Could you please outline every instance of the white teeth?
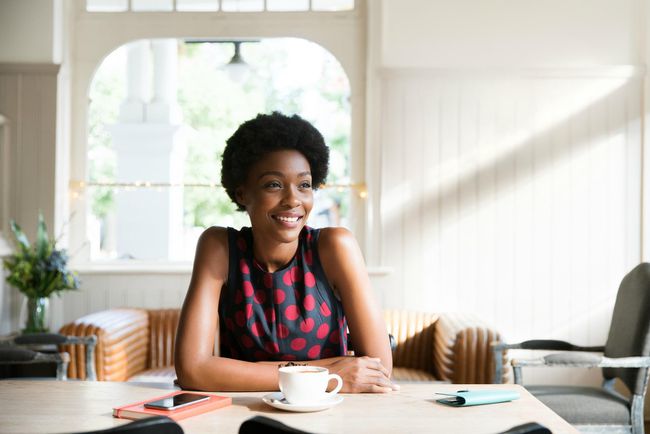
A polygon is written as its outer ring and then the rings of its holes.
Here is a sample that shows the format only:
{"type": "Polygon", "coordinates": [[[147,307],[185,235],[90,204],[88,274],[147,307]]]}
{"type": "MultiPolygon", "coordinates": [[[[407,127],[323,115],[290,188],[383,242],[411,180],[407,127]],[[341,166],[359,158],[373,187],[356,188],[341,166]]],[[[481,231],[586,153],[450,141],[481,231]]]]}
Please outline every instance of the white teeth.
{"type": "Polygon", "coordinates": [[[290,217],[276,216],[275,218],[283,222],[297,222],[299,219],[299,217],[290,217]]]}

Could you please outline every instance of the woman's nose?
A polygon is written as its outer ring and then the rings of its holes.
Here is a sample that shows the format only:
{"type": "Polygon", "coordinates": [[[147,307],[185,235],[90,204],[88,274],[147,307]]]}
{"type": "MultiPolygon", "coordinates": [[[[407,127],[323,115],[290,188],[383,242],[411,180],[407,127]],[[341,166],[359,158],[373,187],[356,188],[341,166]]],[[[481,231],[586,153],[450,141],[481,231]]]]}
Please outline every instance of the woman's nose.
{"type": "Polygon", "coordinates": [[[291,186],[285,189],[285,193],[283,197],[282,204],[290,208],[295,208],[301,204],[300,198],[299,200],[298,194],[294,187],[291,186]]]}

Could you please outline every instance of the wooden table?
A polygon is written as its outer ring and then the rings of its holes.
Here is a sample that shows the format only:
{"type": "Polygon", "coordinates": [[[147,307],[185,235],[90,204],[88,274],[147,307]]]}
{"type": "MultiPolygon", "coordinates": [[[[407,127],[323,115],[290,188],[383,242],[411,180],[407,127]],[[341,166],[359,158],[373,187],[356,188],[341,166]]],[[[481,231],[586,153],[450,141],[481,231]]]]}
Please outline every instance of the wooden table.
{"type": "MultiPolygon", "coordinates": [[[[185,433],[237,433],[241,423],[252,416],[262,415],[276,419],[291,426],[316,433],[470,433],[474,434],[502,432],[513,426],[533,421],[539,422],[551,429],[553,433],[578,433],[575,429],[518,385],[463,385],[431,384],[403,384],[400,391],[387,394],[344,394],[345,399],[339,406],[317,413],[288,413],[268,406],[260,399],[266,393],[218,393],[233,397],[234,405],[180,421],[185,433]],[[435,392],[452,392],[463,389],[482,389],[487,388],[517,389],[522,397],[514,402],[463,408],[454,408],[437,404],[435,392]]],[[[108,428],[128,421],[111,417],[113,407],[162,395],[170,391],[155,388],[115,382],[45,381],[0,381],[0,433],[68,433],[108,428]]]]}

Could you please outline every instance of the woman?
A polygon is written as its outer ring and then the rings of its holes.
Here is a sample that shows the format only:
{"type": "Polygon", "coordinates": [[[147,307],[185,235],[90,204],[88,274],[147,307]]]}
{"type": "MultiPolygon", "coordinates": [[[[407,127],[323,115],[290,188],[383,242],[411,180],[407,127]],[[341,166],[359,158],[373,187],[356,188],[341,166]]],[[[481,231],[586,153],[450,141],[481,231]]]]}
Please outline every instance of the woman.
{"type": "Polygon", "coordinates": [[[198,242],[191,282],[182,310],[176,343],[175,364],[179,384],[186,389],[233,391],[278,390],[278,365],[288,361],[324,367],[344,378],[343,392],[386,392],[398,388],[390,382],[392,359],[385,324],[373,297],[362,254],[352,234],[344,228],[312,229],[305,225],[313,205],[313,189],[325,181],[328,169],[329,151],[320,133],[309,123],[297,116],[288,117],[276,112],[270,115],[260,115],[242,124],[228,141],[222,159],[222,184],[239,209],[248,212],[252,226],[238,231],[231,228],[211,227],[204,232],[198,242]],[[347,356],[347,326],[354,341],[355,357],[347,356]],[[212,355],[218,320],[220,356],[212,355]]]}

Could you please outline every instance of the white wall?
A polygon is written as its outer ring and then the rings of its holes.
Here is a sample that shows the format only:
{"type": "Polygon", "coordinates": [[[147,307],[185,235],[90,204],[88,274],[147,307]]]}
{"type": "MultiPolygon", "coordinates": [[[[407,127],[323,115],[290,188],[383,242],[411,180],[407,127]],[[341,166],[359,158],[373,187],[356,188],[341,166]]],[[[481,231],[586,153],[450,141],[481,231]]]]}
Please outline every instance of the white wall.
{"type": "MultiPolygon", "coordinates": [[[[395,268],[391,275],[374,281],[385,306],[440,311],[474,312],[495,326],[510,342],[530,338],[559,338],[587,345],[604,344],[617,287],[624,274],[641,260],[641,174],[644,60],[642,39],[645,10],[639,1],[578,0],[541,2],[525,0],[451,1],[410,0],[372,4],[369,75],[375,105],[368,121],[369,154],[382,169],[376,173],[374,203],[374,252],[381,264],[395,268]]],[[[543,379],[535,370],[525,375],[534,382],[598,383],[596,372],[557,371],[543,379]]]]}
{"type": "Polygon", "coordinates": [[[528,0],[406,0],[399,1],[382,0],[381,31],[380,40],[372,42],[381,44],[381,66],[390,68],[399,67],[438,67],[541,66],[563,67],[635,64],[641,58],[643,11],[639,0],[550,0],[546,1],[528,0]]]}
{"type": "Polygon", "coordinates": [[[0,62],[18,62],[41,63],[54,62],[58,61],[59,48],[55,49],[55,45],[59,45],[60,41],[57,34],[60,30],[55,24],[55,19],[61,6],[61,0],[1,0],[0,5],[0,62]]]}

